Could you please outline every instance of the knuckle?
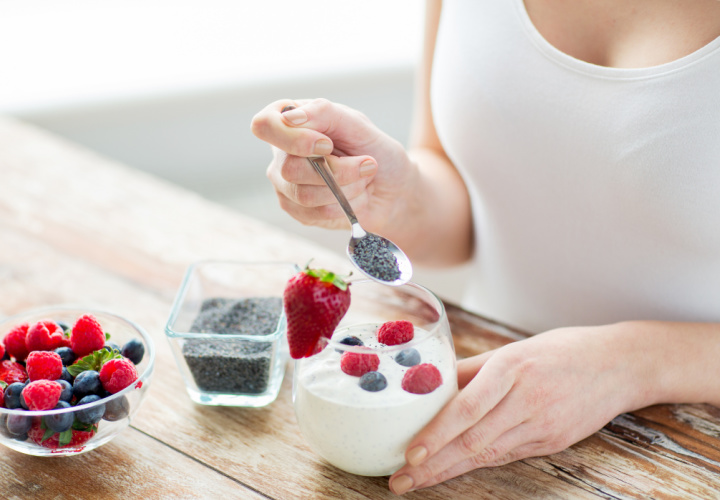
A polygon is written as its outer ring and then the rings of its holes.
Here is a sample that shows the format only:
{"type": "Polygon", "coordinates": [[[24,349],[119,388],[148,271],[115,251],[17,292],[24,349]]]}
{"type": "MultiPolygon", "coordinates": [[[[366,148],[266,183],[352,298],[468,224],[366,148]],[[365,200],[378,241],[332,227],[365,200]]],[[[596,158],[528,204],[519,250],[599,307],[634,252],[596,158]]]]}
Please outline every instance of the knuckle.
{"type": "Polygon", "coordinates": [[[333,105],[331,101],[326,98],[315,98],[311,103],[313,107],[317,108],[320,113],[325,112],[329,110],[333,105]]]}
{"type": "Polygon", "coordinates": [[[457,411],[460,417],[465,421],[470,421],[474,422],[478,420],[480,416],[480,399],[477,397],[466,397],[458,399],[457,411]]]}
{"type": "Polygon", "coordinates": [[[475,455],[482,450],[482,446],[485,439],[483,434],[480,430],[471,429],[464,433],[460,436],[459,445],[460,449],[466,456],[475,455]]]}

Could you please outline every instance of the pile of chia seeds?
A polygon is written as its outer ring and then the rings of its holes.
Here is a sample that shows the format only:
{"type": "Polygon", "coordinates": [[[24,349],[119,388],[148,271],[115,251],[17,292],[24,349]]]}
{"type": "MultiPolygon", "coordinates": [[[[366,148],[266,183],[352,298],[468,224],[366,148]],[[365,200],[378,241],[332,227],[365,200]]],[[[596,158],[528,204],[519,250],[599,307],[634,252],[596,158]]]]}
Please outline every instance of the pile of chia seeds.
{"type": "MultiPolygon", "coordinates": [[[[234,394],[260,394],[267,390],[270,374],[273,351],[273,342],[259,342],[235,339],[223,339],[215,337],[206,339],[187,339],[182,349],[183,355],[199,389],[204,391],[234,394]]],[[[213,298],[205,300],[198,315],[192,324],[191,331],[197,333],[257,335],[267,335],[276,331],[282,311],[282,299],[278,297],[259,297],[244,299],[213,298]]]]}
{"type": "Polygon", "coordinates": [[[366,273],[380,280],[387,282],[392,282],[398,279],[401,275],[396,257],[388,248],[388,241],[375,235],[368,234],[366,237],[360,239],[355,246],[353,259],[356,265],[366,273]]]}

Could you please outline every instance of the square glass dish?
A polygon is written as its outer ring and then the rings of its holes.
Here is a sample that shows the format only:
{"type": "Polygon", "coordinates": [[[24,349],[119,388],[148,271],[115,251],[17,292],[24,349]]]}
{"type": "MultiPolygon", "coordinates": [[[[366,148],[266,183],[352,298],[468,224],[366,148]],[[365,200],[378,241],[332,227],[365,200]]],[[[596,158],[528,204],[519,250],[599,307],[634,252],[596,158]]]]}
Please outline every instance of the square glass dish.
{"type": "Polygon", "coordinates": [[[208,261],[195,262],[187,270],[172,307],[165,331],[189,395],[194,402],[205,405],[259,407],[267,405],[277,398],[289,357],[286,335],[286,323],[282,305],[282,297],[285,284],[298,269],[293,263],[277,262],[208,261]]]}

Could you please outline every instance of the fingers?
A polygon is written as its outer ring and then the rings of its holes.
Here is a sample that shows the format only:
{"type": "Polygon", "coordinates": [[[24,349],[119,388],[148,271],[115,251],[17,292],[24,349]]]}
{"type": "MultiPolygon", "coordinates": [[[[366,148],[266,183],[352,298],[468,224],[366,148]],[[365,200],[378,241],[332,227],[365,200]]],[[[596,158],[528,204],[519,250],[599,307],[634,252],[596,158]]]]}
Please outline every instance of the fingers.
{"type": "Polygon", "coordinates": [[[476,375],[458,395],[445,406],[438,414],[410,443],[406,457],[409,465],[416,465],[425,458],[432,456],[483,418],[508,394],[512,387],[515,378],[506,376],[502,373],[493,373],[502,370],[502,364],[486,365],[481,372],[476,375]],[[484,380],[492,381],[487,384],[484,380]]]}
{"type": "MultiPolygon", "coordinates": [[[[370,155],[339,157],[331,155],[325,157],[334,177],[340,186],[345,186],[361,180],[367,180],[377,172],[377,163],[370,155]]],[[[282,180],[291,184],[326,186],[324,182],[305,157],[292,156],[278,152],[275,156],[277,163],[277,172],[272,173],[278,177],[270,180],[282,180]]]]}
{"type": "Polygon", "coordinates": [[[297,114],[302,112],[296,108],[300,104],[296,101],[280,100],[267,106],[253,117],[251,124],[251,132],[260,139],[292,155],[300,156],[327,155],[332,153],[333,149],[332,141],[325,134],[307,127],[298,127],[308,120],[299,120],[297,114]],[[294,110],[286,112],[291,113],[288,118],[284,117],[283,109],[289,105],[296,106],[294,110]]]}
{"type": "Polygon", "coordinates": [[[306,157],[333,154],[344,155],[353,153],[342,150],[342,145],[348,143],[348,138],[354,146],[361,148],[375,139],[378,133],[364,115],[345,106],[331,102],[326,99],[316,99],[308,101],[279,100],[267,106],[252,118],[251,130],[257,137],[286,152],[291,155],[306,157]],[[295,109],[282,111],[289,106],[295,106],[295,109]],[[335,143],[336,139],[340,143],[340,147],[335,143]]]}
{"type": "MultiPolygon", "coordinates": [[[[483,461],[483,456],[473,457],[465,460],[445,470],[421,484],[412,486],[412,490],[416,490],[433,486],[478,468],[498,467],[510,463],[527,458],[546,454],[539,443],[523,444],[515,448],[510,447],[508,451],[494,460],[490,461],[483,461]]],[[[505,443],[503,446],[497,445],[498,453],[502,453],[503,448],[507,450],[505,443]]]]}
{"type": "Polygon", "coordinates": [[[523,423],[521,414],[507,410],[515,405],[511,394],[479,421],[465,430],[439,451],[418,465],[409,465],[400,469],[391,480],[391,486],[404,475],[406,479],[401,480],[400,486],[406,485],[409,479],[413,484],[420,485],[433,478],[447,476],[448,471],[462,470],[466,465],[475,468],[489,464],[503,457],[519,446],[526,444],[528,437],[528,426],[523,423]]]}

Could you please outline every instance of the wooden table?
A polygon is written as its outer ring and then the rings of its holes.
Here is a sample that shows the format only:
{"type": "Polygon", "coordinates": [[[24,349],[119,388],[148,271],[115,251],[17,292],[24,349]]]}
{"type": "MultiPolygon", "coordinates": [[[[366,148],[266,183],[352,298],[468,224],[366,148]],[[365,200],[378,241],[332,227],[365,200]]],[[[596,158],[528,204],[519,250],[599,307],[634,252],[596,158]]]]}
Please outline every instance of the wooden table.
{"type": "MultiPolygon", "coordinates": [[[[246,260],[275,259],[303,263],[314,257],[316,263],[342,269],[349,265],[343,257],[207,201],[187,191],[64,142],[44,132],[11,120],[0,119],[0,316],[50,304],[77,303],[111,310],[135,320],[151,333],[157,348],[156,371],[146,399],[129,428],[109,443],[89,453],[65,458],[36,458],[7,449],[0,450],[0,498],[365,498],[378,499],[395,497],[387,488],[387,479],[356,477],[324,464],[304,443],[293,414],[290,379],[287,375],[277,402],[261,409],[198,406],[189,400],[162,330],[184,270],[193,261],[210,258],[246,260]]],[[[705,405],[662,405],[619,416],[601,431],[564,452],[547,457],[528,459],[501,467],[476,471],[424,491],[408,494],[407,498],[453,499],[462,498],[720,498],[720,409],[705,405]]],[[[526,337],[524,333],[476,316],[448,303],[449,315],[459,357],[471,355],[526,337]]]]}

